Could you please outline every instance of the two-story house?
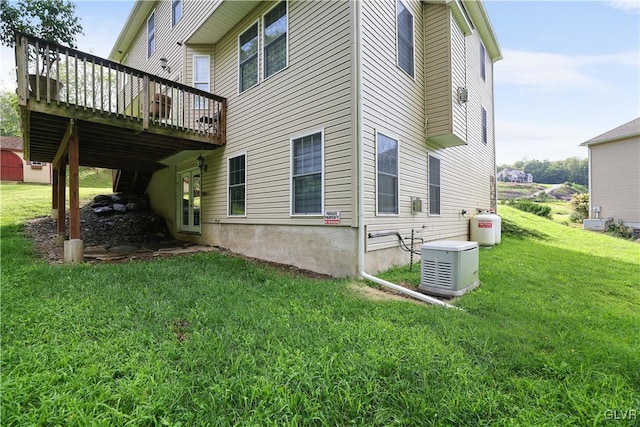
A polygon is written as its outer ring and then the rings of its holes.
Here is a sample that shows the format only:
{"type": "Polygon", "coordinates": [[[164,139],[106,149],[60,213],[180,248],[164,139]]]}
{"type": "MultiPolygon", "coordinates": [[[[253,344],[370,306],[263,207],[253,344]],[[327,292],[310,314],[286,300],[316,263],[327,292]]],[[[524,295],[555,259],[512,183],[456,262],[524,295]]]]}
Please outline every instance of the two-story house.
{"type": "MultiPolygon", "coordinates": [[[[288,264],[336,276],[356,275],[363,270],[374,272],[409,261],[397,236],[408,236],[412,229],[423,239],[469,239],[469,218],[462,212],[495,207],[495,170],[493,65],[502,55],[484,6],[480,1],[429,1],[407,0],[367,1],[137,1],[108,59],[226,98],[226,144],[211,150],[185,151],[162,160],[166,167],[153,173],[146,188],[154,210],[165,217],[174,235],[183,240],[218,246],[253,257],[288,264]],[[199,168],[195,161],[200,155],[204,162],[199,168]]],[[[172,113],[189,117],[214,129],[220,115],[207,109],[206,101],[186,103],[173,99],[172,113]]]]}

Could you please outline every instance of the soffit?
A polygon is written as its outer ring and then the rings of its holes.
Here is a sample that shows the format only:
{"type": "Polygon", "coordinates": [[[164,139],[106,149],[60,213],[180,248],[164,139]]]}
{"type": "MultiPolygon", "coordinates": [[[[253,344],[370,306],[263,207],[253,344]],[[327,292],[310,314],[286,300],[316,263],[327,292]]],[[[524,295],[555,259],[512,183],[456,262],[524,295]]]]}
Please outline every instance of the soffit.
{"type": "Polygon", "coordinates": [[[138,0],[134,5],[109,55],[108,59],[120,63],[124,55],[128,50],[136,35],[139,32],[143,25],[145,25],[150,13],[156,5],[156,1],[142,1],[138,0]]]}
{"type": "Polygon", "coordinates": [[[233,28],[239,22],[251,12],[256,6],[260,4],[260,1],[223,1],[205,21],[187,38],[186,42],[192,44],[211,44],[215,43],[233,28]]]}

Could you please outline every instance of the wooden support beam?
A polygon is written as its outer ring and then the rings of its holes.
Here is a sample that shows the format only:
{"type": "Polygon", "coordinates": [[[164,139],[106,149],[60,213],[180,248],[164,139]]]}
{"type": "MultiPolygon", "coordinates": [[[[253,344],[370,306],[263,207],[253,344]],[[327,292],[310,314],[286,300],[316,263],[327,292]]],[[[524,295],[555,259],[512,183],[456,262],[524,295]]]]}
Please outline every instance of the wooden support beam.
{"type": "Polygon", "coordinates": [[[58,191],[57,202],[58,215],[57,222],[57,235],[64,235],[66,228],[65,220],[66,202],[66,164],[62,162],[59,166],[57,170],[58,177],[57,182],[57,193],[58,191]]]}
{"type": "Polygon", "coordinates": [[[57,209],[58,207],[58,178],[59,178],[57,169],[53,168],[52,179],[52,209],[57,209]]]}
{"type": "Polygon", "coordinates": [[[29,94],[29,86],[28,73],[29,68],[28,64],[29,58],[29,45],[26,36],[19,36],[16,40],[16,62],[18,86],[17,90],[18,98],[18,102],[20,106],[25,106],[28,104],[29,94]]]}
{"type": "Polygon", "coordinates": [[[80,239],[80,219],[79,196],[79,136],[76,127],[72,124],[73,130],[68,142],[69,179],[69,203],[70,207],[69,236],[71,240],[76,239],[80,239]]]}
{"type": "Polygon", "coordinates": [[[66,157],[68,150],[69,141],[75,128],[76,128],[75,123],[73,119],[71,119],[68,125],[62,140],[55,155],[52,163],[54,168],[57,168],[62,159],[66,157]]]}

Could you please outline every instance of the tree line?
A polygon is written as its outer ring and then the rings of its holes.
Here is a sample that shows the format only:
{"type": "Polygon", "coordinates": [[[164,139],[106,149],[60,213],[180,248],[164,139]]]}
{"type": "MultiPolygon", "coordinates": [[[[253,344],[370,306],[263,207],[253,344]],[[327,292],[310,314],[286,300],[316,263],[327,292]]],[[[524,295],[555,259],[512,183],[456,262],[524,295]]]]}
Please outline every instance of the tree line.
{"type": "Polygon", "coordinates": [[[498,172],[506,168],[512,168],[522,170],[526,173],[532,173],[534,182],[538,183],[553,184],[558,184],[566,182],[571,182],[583,185],[588,185],[588,159],[582,159],[575,157],[562,160],[553,161],[545,160],[519,160],[510,165],[504,164],[498,166],[498,172]]]}

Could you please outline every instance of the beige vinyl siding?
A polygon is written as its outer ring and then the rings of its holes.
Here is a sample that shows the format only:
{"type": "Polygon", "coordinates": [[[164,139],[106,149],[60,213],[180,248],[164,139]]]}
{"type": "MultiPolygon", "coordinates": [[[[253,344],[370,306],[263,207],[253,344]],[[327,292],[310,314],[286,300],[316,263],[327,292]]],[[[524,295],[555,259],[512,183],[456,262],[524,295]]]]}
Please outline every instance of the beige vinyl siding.
{"type": "Polygon", "coordinates": [[[472,59],[467,51],[467,39],[451,15],[451,11],[447,8],[449,14],[448,18],[450,25],[452,76],[449,93],[452,112],[452,127],[451,132],[463,141],[467,141],[467,103],[460,104],[457,100],[457,93],[458,87],[468,88],[467,69],[468,69],[467,58],[472,59]]]}
{"type": "Polygon", "coordinates": [[[426,90],[427,138],[447,136],[451,139],[451,135],[457,137],[461,143],[467,141],[467,103],[461,104],[457,102],[457,89],[467,87],[467,68],[466,64],[467,50],[467,39],[453,17],[450,8],[443,4],[426,4],[424,13],[425,49],[424,65],[426,72],[426,90]]]}
{"type": "Polygon", "coordinates": [[[590,145],[590,177],[591,207],[601,206],[600,218],[612,217],[615,221],[622,220],[626,223],[640,224],[640,170],[638,166],[640,161],[640,137],[606,143],[590,145]]]}
{"type": "Polygon", "coordinates": [[[350,3],[290,1],[289,6],[289,34],[288,67],[264,81],[262,69],[262,48],[259,57],[260,79],[258,85],[238,95],[238,36],[272,7],[274,3],[264,4],[255,9],[215,45],[215,93],[228,98],[227,131],[227,146],[208,155],[209,172],[204,175],[204,189],[208,195],[203,201],[203,223],[221,222],[251,224],[298,224],[323,225],[323,217],[290,217],[291,166],[290,138],[324,129],[324,210],[341,210],[342,225],[351,225],[351,219],[355,217],[352,211],[352,137],[351,94],[350,3]],[[247,152],[247,218],[226,218],[226,152],[247,152]]]}
{"type": "MultiPolygon", "coordinates": [[[[395,65],[395,8],[393,2],[362,2],[362,68],[363,106],[364,192],[367,233],[379,231],[397,231],[408,237],[412,228],[422,230],[418,235],[426,240],[445,239],[468,239],[469,219],[477,208],[490,208],[490,179],[495,170],[492,122],[493,110],[491,99],[491,75],[488,68],[486,88],[480,87],[471,74],[476,73],[479,80],[479,53],[475,50],[480,37],[475,33],[466,38],[451,17],[449,7],[429,5],[407,0],[405,4],[415,16],[416,79],[411,79],[395,65]],[[395,216],[376,216],[375,137],[376,130],[399,140],[399,214],[395,216]],[[441,159],[441,215],[428,216],[428,153],[441,159]],[[434,111],[436,126],[446,126],[446,132],[458,134],[468,145],[441,149],[429,143],[425,136],[425,120],[431,126],[430,111],[434,111]],[[469,102],[463,107],[453,106],[454,85],[469,86],[469,102]],[[480,109],[484,102],[488,113],[489,133],[486,147],[481,141],[480,109]],[[411,214],[411,196],[423,199],[423,212],[411,214]],[[445,125],[437,123],[441,115],[447,116],[445,125]],[[463,208],[469,213],[465,218],[461,214],[463,208]],[[478,117],[469,116],[477,110],[478,117]]],[[[367,239],[367,251],[398,247],[397,237],[367,239]]]]}
{"type": "Polygon", "coordinates": [[[149,13],[134,39],[128,51],[128,65],[143,71],[183,83],[186,71],[182,68],[185,61],[186,40],[219,6],[222,0],[208,1],[183,1],[181,18],[176,25],[172,27],[172,1],[155,1],[155,6],[149,13]],[[147,59],[147,30],[146,23],[151,11],[155,11],[155,53],[147,59]],[[161,57],[166,58],[171,70],[170,75],[161,69],[159,61],[161,57]]]}
{"type": "Polygon", "coordinates": [[[426,111],[428,119],[427,126],[427,136],[446,134],[451,131],[452,112],[451,107],[451,60],[450,56],[451,48],[449,9],[442,5],[425,5],[424,24],[425,39],[424,43],[425,49],[424,63],[426,78],[426,111]]]}

